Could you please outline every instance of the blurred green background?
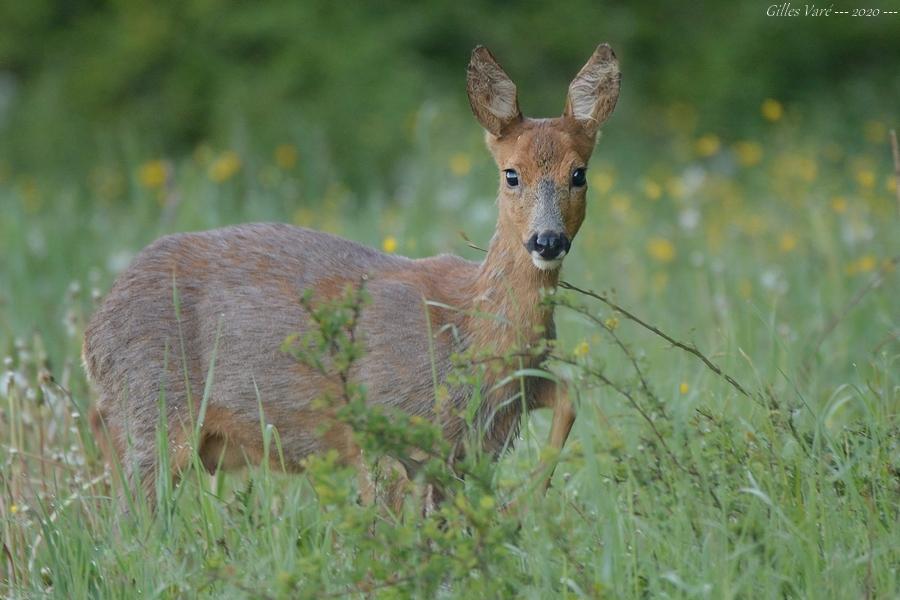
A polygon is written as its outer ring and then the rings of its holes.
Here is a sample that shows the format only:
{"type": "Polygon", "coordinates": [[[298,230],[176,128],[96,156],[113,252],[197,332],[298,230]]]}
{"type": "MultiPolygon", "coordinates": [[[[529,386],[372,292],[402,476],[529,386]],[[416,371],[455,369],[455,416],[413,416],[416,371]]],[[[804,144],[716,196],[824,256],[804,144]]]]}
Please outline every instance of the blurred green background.
{"type": "MultiPolygon", "coordinates": [[[[833,278],[870,273],[891,251],[885,216],[894,214],[893,169],[887,147],[888,130],[897,124],[900,73],[887,57],[900,55],[900,16],[769,17],[764,3],[698,2],[686,8],[659,1],[624,4],[577,0],[563,4],[447,1],[414,4],[313,2],[36,0],[0,3],[0,322],[9,340],[66,317],[60,300],[71,282],[99,296],[138,249],[162,234],[244,221],[275,220],[315,227],[413,257],[451,251],[478,260],[457,235],[462,230],[483,245],[493,229],[496,174],[465,96],[465,68],[473,45],[488,44],[519,86],[520,105],[528,116],[559,115],[568,83],[599,42],[610,42],[622,62],[623,90],[616,112],[605,128],[591,167],[589,219],[567,276],[599,286],[615,286],[635,302],[655,300],[684,319],[691,313],[670,304],[672,287],[685,284],[678,271],[725,260],[731,289],[772,291],[771,282],[759,284],[774,265],[827,264],[833,278]]],[[[837,308],[844,281],[828,281],[825,308],[837,308]]],[[[93,301],[84,293],[80,307],[89,313],[93,301]]]]}
{"type": "MultiPolygon", "coordinates": [[[[322,1],[163,0],[155,2],[81,0],[4,2],[0,8],[0,152],[6,173],[43,173],[83,180],[96,165],[120,166],[125,154],[178,157],[205,143],[235,149],[244,154],[286,142],[315,149],[316,160],[330,169],[330,175],[361,194],[376,189],[390,193],[402,186],[405,175],[397,163],[414,148],[413,125],[424,107],[435,107],[451,123],[469,113],[464,91],[464,71],[470,50],[478,42],[489,46],[518,83],[525,114],[548,116],[561,111],[565,86],[598,42],[609,41],[620,56],[624,78],[623,97],[609,136],[621,147],[634,138],[653,144],[674,104],[689,109],[676,117],[701,130],[716,130],[735,137],[753,130],[760,101],[770,96],[795,107],[837,136],[848,135],[842,127],[890,115],[900,95],[900,73],[888,57],[900,57],[900,26],[896,17],[783,18],[766,16],[767,2],[700,1],[687,6],[654,0],[630,4],[579,0],[564,3],[439,0],[425,3],[379,2],[357,4],[322,1]]],[[[458,128],[447,128],[447,137],[455,139],[458,128]]],[[[476,135],[471,121],[462,131],[476,135]]]]}
{"type": "MultiPolygon", "coordinates": [[[[768,17],[765,2],[478,2],[437,0],[419,4],[198,0],[8,0],[0,3],[0,522],[6,559],[0,560],[0,597],[201,597],[297,597],[293,576],[314,571],[323,588],[337,593],[356,580],[359,538],[345,528],[357,505],[321,510],[301,478],[282,479],[220,496],[210,511],[196,511],[192,491],[183,494],[174,529],[148,527],[133,538],[115,531],[115,507],[83,417],[94,398],[80,364],[84,325],[114,279],[142,247],[161,235],[251,221],[281,221],[326,231],[412,258],[450,251],[478,261],[458,232],[485,246],[494,230],[498,176],[465,98],[465,67],[474,44],[488,45],[519,86],[520,105],[530,117],[560,114],[569,82],[600,41],[612,44],[622,65],[623,93],[596,149],[588,174],[587,216],[561,276],[579,286],[607,292],[625,307],[676,338],[696,345],[765,403],[740,397],[698,361],[597,303],[585,301],[609,332],[570,310],[557,309],[558,349],[634,391],[640,389],[631,365],[609,334],[613,329],[635,353],[656,397],[646,399],[647,420],[624,398],[577,378],[581,411],[551,492],[513,537],[496,537],[515,558],[506,566],[489,551],[486,570],[467,570],[469,580],[508,585],[521,597],[899,598],[900,350],[898,196],[888,132],[900,124],[900,16],[768,17]],[[673,448],[667,456],[653,440],[658,436],[673,448]]],[[[515,451],[501,462],[503,480],[522,481],[538,459],[548,426],[546,414],[530,418],[515,451]]],[[[390,552],[378,556],[386,573],[405,573],[426,563],[416,557],[393,564],[390,552]]],[[[472,597],[464,586],[445,597],[472,597]]],[[[405,553],[393,538],[380,545],[405,553]]]]}

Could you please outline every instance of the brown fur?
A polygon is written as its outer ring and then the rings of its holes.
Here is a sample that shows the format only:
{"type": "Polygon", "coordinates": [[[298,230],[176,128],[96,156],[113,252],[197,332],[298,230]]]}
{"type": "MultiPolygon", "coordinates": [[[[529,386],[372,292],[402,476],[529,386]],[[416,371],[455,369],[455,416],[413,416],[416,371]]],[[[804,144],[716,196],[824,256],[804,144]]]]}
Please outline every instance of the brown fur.
{"type": "MultiPolygon", "coordinates": [[[[599,69],[608,76],[596,91],[596,108],[587,121],[568,110],[560,119],[523,119],[512,83],[487,50],[475,49],[467,81],[475,115],[487,131],[487,144],[500,169],[515,168],[522,184],[513,190],[500,183],[498,227],[482,264],[447,255],[417,260],[386,254],[328,234],[277,224],[254,224],[164,237],[143,250],[116,282],[86,329],[83,352],[85,366],[100,395],[91,423],[107,453],[120,459],[127,475],[149,491],[155,474],[159,396],[165,394],[172,465],[176,473],[187,466],[192,416],[196,416],[214,354],[215,369],[198,451],[206,468],[232,468],[263,459],[259,402],[266,420],[278,430],[288,468],[297,469],[308,454],[335,447],[348,463],[361,464],[360,454],[346,428],[334,422],[330,408],[317,408],[313,402],[336,383],[298,363],[279,349],[286,336],[307,331],[310,326],[297,298],[310,288],[321,299],[333,297],[365,276],[372,302],[364,308],[357,328],[367,352],[354,366],[353,377],[366,385],[369,403],[389,406],[438,422],[449,441],[461,441],[467,428],[460,414],[471,392],[454,388],[447,404],[436,410],[430,354],[441,383],[451,371],[451,354],[471,349],[500,355],[555,335],[551,310],[539,305],[541,291],[556,287],[559,270],[539,270],[523,245],[548,209],[571,240],[578,232],[585,214],[585,190],[569,185],[573,169],[588,165],[598,125],[610,115],[618,92],[617,62],[608,47],[600,46],[578,76],[599,69]],[[454,309],[425,305],[430,300],[454,309]],[[172,299],[177,289],[179,312],[172,299]]],[[[509,401],[519,390],[519,383],[490,391],[510,371],[490,372],[483,389],[487,399],[479,416],[486,450],[497,453],[514,435],[521,412],[522,401],[509,401]]],[[[562,445],[575,416],[563,390],[541,379],[526,379],[527,407],[554,407],[554,445],[562,445]]],[[[537,357],[524,366],[540,366],[537,357]]]]}

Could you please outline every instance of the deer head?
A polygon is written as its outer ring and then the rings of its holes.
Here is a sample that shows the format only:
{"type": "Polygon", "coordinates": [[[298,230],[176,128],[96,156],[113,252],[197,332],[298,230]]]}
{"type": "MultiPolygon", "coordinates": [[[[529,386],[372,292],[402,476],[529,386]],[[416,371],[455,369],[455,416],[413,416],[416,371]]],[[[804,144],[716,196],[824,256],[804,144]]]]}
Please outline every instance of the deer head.
{"type": "Polygon", "coordinates": [[[500,171],[498,235],[516,237],[536,268],[546,271],[559,269],[585,217],[586,171],[599,129],[613,111],[619,94],[620,74],[616,57],[609,45],[601,44],[570,84],[565,108],[561,117],[546,119],[524,118],[518,104],[516,86],[489,51],[481,46],[474,48],[468,68],[467,91],[473,113],[486,132],[486,143],[500,171]]]}

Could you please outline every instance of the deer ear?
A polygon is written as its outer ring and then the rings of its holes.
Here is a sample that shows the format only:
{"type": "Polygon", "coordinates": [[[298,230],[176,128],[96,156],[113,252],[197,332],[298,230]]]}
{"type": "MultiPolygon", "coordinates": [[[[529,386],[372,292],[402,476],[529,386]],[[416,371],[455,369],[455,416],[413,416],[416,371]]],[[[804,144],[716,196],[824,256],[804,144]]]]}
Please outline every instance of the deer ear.
{"type": "Polygon", "coordinates": [[[473,51],[467,70],[467,93],[472,110],[479,123],[489,132],[499,138],[512,125],[522,120],[522,115],[518,105],[516,86],[504,71],[487,48],[478,45],[473,51]]]}
{"type": "Polygon", "coordinates": [[[609,45],[604,43],[598,46],[591,57],[570,84],[564,115],[578,121],[589,136],[595,136],[599,128],[612,113],[618,99],[621,77],[617,58],[609,45]]]}

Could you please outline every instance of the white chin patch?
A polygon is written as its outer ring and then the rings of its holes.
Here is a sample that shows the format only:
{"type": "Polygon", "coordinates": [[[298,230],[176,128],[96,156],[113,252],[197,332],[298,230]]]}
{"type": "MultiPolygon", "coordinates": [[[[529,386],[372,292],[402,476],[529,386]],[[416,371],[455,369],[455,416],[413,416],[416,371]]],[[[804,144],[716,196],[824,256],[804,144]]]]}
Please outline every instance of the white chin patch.
{"type": "Polygon", "coordinates": [[[536,251],[532,251],[530,254],[534,265],[540,270],[549,271],[558,269],[561,265],[566,254],[565,250],[555,259],[549,260],[543,259],[536,251]]]}

